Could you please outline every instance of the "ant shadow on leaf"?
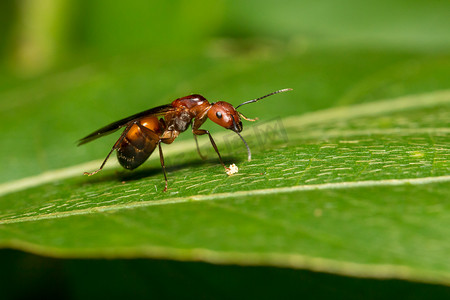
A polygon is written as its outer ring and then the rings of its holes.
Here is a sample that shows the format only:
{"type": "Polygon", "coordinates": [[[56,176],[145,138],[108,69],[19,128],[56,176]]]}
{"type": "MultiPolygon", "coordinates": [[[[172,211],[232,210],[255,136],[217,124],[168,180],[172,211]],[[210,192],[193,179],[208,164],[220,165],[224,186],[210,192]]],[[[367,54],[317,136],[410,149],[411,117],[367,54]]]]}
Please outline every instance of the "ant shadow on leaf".
{"type": "MultiPolygon", "coordinates": [[[[96,174],[83,182],[83,184],[96,184],[115,181],[118,182],[130,182],[153,177],[158,175],[163,182],[164,178],[162,169],[159,165],[159,167],[140,168],[132,171],[117,169],[108,172],[96,174]]],[[[218,170],[223,171],[223,168],[217,158],[208,158],[204,160],[200,159],[193,159],[185,162],[172,165],[166,161],[166,170],[171,173],[180,170],[192,168],[192,169],[196,169],[207,166],[217,166],[218,170]]],[[[222,158],[226,166],[234,163],[238,164],[244,160],[241,158],[228,156],[222,158]]]]}

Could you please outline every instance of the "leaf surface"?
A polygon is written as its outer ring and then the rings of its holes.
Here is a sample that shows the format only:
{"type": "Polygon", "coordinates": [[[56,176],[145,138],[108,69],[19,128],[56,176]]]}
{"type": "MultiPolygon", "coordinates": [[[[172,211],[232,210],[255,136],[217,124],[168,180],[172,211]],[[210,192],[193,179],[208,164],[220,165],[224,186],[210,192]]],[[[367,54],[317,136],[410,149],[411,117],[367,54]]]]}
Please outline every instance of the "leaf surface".
{"type": "Polygon", "coordinates": [[[266,265],[302,268],[350,275],[387,278],[396,278],[450,284],[450,263],[447,258],[450,248],[448,233],[450,226],[450,209],[448,200],[449,162],[450,91],[444,90],[331,109],[258,123],[246,129],[245,136],[253,150],[253,161],[246,162],[245,148],[234,133],[217,133],[215,137],[227,163],[236,163],[241,171],[229,178],[223,171],[207,141],[201,140],[201,148],[210,158],[204,162],[197,158],[194,141],[184,141],[165,147],[170,191],[162,193],[163,181],[158,159],[154,157],[148,165],[133,173],[122,171],[113,165],[94,177],[73,176],[73,172],[86,171],[86,165],[76,166],[67,171],[51,172],[28,179],[15,187],[10,183],[1,186],[0,217],[0,245],[56,257],[121,257],[126,258],[149,257],[253,265],[266,265]]]}

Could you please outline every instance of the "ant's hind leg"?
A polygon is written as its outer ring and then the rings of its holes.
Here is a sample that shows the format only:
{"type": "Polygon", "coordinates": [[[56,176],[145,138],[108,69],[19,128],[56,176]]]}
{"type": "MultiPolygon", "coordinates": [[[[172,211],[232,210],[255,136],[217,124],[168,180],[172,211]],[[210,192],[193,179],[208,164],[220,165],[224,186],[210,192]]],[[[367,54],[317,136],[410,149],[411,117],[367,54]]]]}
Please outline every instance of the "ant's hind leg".
{"type": "Polygon", "coordinates": [[[160,161],[165,181],[165,187],[163,191],[164,192],[166,192],[168,188],[168,182],[166,170],[165,166],[163,153],[162,151],[161,142],[166,142],[170,143],[174,140],[171,138],[161,139],[159,135],[137,122],[137,126],[141,129],[142,133],[146,135],[147,137],[148,138],[157,141],[158,147],[159,149],[160,161]]]}
{"type": "Polygon", "coordinates": [[[109,158],[111,154],[116,148],[115,145],[108,154],[101,165],[100,168],[92,172],[84,172],[84,176],[85,175],[91,176],[97,173],[102,170],[104,166],[109,158]]]}
{"type": "Polygon", "coordinates": [[[114,145],[111,150],[106,157],[102,163],[99,169],[96,170],[92,172],[84,172],[84,176],[85,175],[91,176],[94,175],[100,171],[102,170],[113,151],[117,149],[123,140],[130,129],[132,125],[131,123],[130,125],[128,125],[119,138],[114,145]]]}

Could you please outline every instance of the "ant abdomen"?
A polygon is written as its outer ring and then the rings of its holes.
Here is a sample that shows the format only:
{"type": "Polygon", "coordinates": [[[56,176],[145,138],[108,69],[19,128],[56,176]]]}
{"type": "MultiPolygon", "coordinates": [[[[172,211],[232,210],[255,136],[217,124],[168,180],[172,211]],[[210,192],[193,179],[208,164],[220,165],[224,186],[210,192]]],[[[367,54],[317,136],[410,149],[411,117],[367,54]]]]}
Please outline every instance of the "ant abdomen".
{"type": "Polygon", "coordinates": [[[145,162],[155,149],[158,143],[158,139],[154,139],[156,135],[158,137],[162,133],[162,129],[157,117],[152,116],[150,117],[145,117],[131,127],[121,142],[117,150],[117,157],[120,164],[126,169],[133,170],[145,162]]]}

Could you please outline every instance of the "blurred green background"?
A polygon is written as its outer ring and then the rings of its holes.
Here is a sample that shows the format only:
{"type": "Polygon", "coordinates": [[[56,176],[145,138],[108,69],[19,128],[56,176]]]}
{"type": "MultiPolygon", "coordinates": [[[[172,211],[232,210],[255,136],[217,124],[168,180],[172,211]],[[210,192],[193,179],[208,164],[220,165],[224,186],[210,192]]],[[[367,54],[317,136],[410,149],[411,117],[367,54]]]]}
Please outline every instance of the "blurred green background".
{"type": "Polygon", "coordinates": [[[161,2],[134,0],[113,4],[109,1],[42,0],[38,1],[25,0],[21,1],[3,1],[0,5],[0,45],[2,60],[5,64],[4,73],[30,77],[81,64],[120,55],[145,55],[159,57],[189,57],[201,55],[208,52],[212,55],[226,55],[233,50],[237,52],[256,51],[261,47],[258,43],[265,39],[270,43],[284,44],[281,50],[291,47],[294,52],[300,48],[322,43],[338,45],[345,47],[368,47],[376,49],[390,49],[433,52],[446,51],[450,45],[448,13],[449,4],[445,1],[433,0],[363,1],[346,0],[334,1],[244,1],[222,0],[211,2],[198,0],[161,2]],[[221,39],[249,39],[246,43],[234,46],[228,44],[221,39]]]}
{"type": "MultiPolygon", "coordinates": [[[[295,90],[281,102],[274,99],[246,108],[243,113],[263,119],[300,114],[325,108],[450,88],[450,2],[437,0],[359,1],[354,0],[302,1],[285,0],[247,1],[228,0],[208,1],[193,0],[163,1],[128,0],[123,2],[75,0],[25,0],[0,2],[0,119],[2,147],[0,154],[3,171],[0,175],[0,183],[101,158],[115,137],[96,146],[79,148],[75,147],[76,140],[109,122],[192,93],[201,93],[212,101],[223,100],[236,104],[281,88],[291,87],[295,90]]],[[[147,292],[146,273],[136,267],[136,262],[79,261],[81,267],[73,261],[50,262],[19,253],[2,251],[4,257],[12,257],[16,267],[31,262],[31,273],[64,272],[63,293],[74,289],[84,296],[91,287],[80,279],[90,267],[100,276],[114,276],[119,272],[133,274],[123,279],[124,290],[137,288],[129,281],[138,276],[142,281],[137,290],[141,295],[147,292]]],[[[394,282],[365,281],[310,273],[263,268],[270,278],[281,285],[283,281],[290,286],[286,291],[314,293],[305,287],[309,284],[316,289],[325,285],[343,297],[349,296],[348,290],[356,284],[382,293],[431,290],[441,292],[443,288],[394,282]],[[337,283],[342,281],[344,289],[337,289],[337,283]],[[303,289],[295,290],[297,284],[303,284],[303,289]]],[[[254,268],[242,273],[238,267],[205,266],[201,264],[170,262],[169,272],[165,262],[147,261],[148,266],[175,283],[185,280],[185,271],[209,274],[234,271],[232,277],[241,272],[242,280],[254,275],[254,268]]],[[[48,282],[19,272],[11,278],[38,285],[43,295],[52,289],[48,282]]],[[[224,278],[198,280],[198,286],[216,286],[224,278]]],[[[9,290],[12,296],[17,286],[9,284],[9,290]]],[[[246,290],[236,284],[238,293],[246,290]]],[[[221,130],[209,123],[212,131],[221,130]]],[[[276,292],[277,283],[271,289],[276,292]]]]}

